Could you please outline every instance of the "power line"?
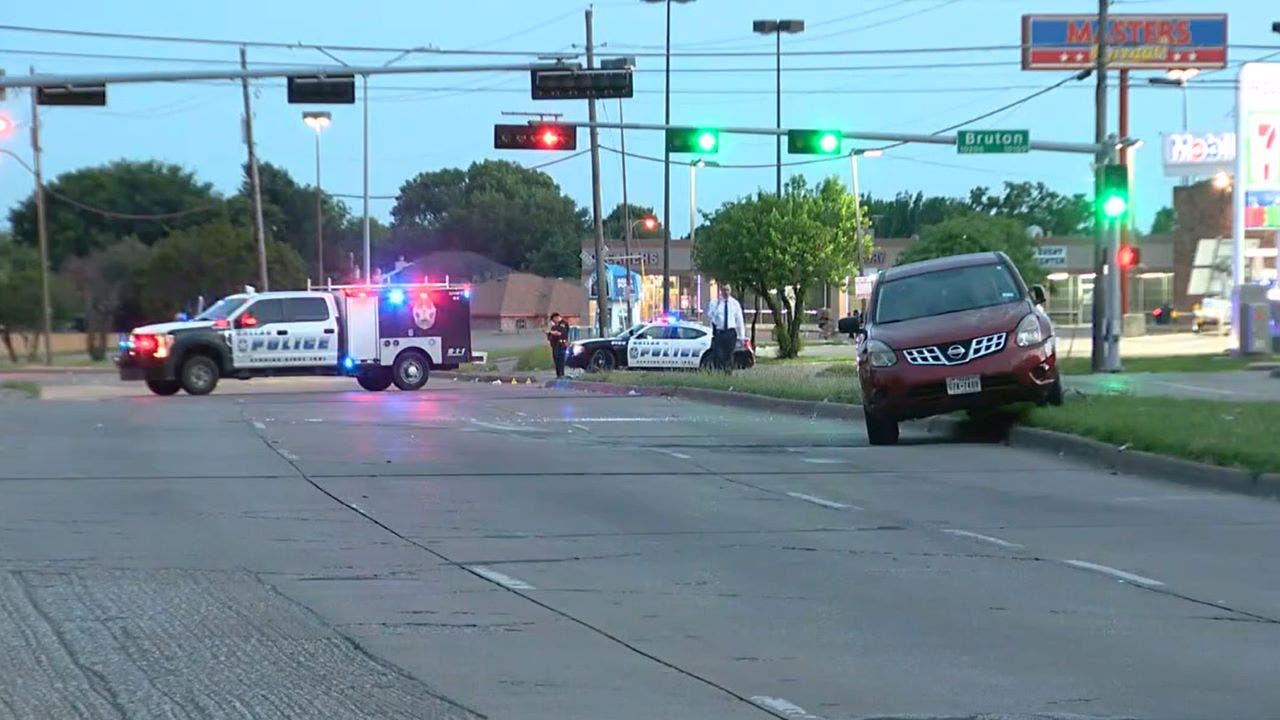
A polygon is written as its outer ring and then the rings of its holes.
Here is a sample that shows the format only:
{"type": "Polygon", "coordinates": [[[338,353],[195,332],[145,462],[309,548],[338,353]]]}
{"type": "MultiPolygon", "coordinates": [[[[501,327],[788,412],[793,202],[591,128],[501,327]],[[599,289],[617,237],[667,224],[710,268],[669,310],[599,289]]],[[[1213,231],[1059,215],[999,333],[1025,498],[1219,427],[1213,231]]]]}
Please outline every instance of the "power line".
{"type": "MultiPolygon", "coordinates": [[[[660,163],[665,163],[664,158],[635,153],[630,151],[624,153],[620,150],[600,144],[600,149],[619,155],[625,155],[631,158],[660,163]]],[[[720,163],[714,166],[708,166],[717,169],[760,169],[777,167],[775,162],[756,164],[728,164],[720,163]]],[[[829,162],[846,158],[848,156],[831,156],[815,159],[782,163],[783,167],[801,166],[829,162]]]]}
{"type": "Polygon", "coordinates": [[[880,21],[862,25],[858,27],[821,35],[806,37],[791,41],[792,44],[804,44],[846,35],[892,24],[902,20],[928,13],[958,2],[958,0],[944,0],[930,7],[917,10],[880,21]]]}

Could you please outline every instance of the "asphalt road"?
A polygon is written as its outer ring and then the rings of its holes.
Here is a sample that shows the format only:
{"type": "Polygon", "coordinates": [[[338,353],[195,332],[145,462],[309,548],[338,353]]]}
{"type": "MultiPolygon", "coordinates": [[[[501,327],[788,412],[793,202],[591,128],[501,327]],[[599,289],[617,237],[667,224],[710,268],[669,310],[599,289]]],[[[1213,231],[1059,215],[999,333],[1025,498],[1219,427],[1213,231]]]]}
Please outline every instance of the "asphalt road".
{"type": "Polygon", "coordinates": [[[107,396],[85,384],[83,398],[0,404],[0,718],[439,718],[620,719],[968,717],[986,713],[1059,717],[1264,718],[1280,713],[1280,571],[1280,503],[1110,475],[1055,458],[1002,447],[944,443],[909,429],[901,447],[868,448],[860,426],[766,415],[659,398],[606,396],[433,380],[424,393],[361,393],[342,380],[230,382],[209,398],[143,396],[132,385],[107,396]]]}

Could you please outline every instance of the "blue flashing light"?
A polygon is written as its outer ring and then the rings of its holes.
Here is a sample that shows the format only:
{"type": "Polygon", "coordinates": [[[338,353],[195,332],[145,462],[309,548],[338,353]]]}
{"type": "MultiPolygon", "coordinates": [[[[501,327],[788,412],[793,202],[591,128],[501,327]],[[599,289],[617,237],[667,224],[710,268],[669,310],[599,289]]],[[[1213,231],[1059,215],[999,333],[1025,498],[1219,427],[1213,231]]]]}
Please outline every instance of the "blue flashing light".
{"type": "Polygon", "coordinates": [[[465,288],[462,292],[463,298],[468,299],[472,299],[472,292],[471,288],[465,288]]]}
{"type": "Polygon", "coordinates": [[[406,297],[404,290],[399,288],[395,288],[388,291],[387,300],[389,304],[397,306],[403,305],[405,303],[406,297]]]}
{"type": "Polygon", "coordinates": [[[354,359],[350,356],[346,356],[342,362],[343,369],[349,371],[354,369],[356,364],[354,359]]]}

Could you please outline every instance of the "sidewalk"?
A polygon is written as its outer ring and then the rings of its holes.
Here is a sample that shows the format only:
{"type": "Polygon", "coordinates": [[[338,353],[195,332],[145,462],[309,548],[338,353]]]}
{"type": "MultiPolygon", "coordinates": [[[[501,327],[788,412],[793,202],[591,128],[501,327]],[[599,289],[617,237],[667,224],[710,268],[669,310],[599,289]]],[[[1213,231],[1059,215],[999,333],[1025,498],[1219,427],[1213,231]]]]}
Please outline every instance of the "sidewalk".
{"type": "MultiPolygon", "coordinates": [[[[1122,339],[1120,344],[1122,357],[1150,357],[1184,355],[1205,355],[1225,353],[1229,349],[1230,338],[1225,336],[1180,332],[1154,334],[1122,339]]],[[[1086,358],[1090,356],[1092,344],[1088,326],[1057,327],[1058,340],[1057,349],[1060,358],[1077,357],[1086,358]]],[[[838,344],[806,344],[800,355],[804,357],[820,357],[834,360],[853,359],[856,348],[851,340],[838,344]]],[[[760,356],[775,357],[776,347],[761,345],[760,356]]]]}
{"type": "Polygon", "coordinates": [[[1272,378],[1269,373],[1260,371],[1239,370],[1235,371],[1188,373],[1125,373],[1064,376],[1065,388],[1088,394],[1128,394],[1142,396],[1163,396],[1210,400],[1250,402],[1280,402],[1280,378],[1272,378]]]}

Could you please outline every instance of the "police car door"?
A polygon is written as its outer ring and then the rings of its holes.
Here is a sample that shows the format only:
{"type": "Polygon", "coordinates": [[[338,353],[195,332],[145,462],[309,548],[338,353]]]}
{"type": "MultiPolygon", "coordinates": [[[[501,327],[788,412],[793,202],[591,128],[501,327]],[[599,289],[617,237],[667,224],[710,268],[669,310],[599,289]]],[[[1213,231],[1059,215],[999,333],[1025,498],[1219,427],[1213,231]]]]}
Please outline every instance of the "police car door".
{"type": "Polygon", "coordinates": [[[294,366],[337,366],[338,356],[337,322],[325,298],[316,296],[288,298],[284,299],[284,323],[276,332],[282,339],[287,364],[294,366]],[[286,334],[280,335],[282,329],[286,334]]]}
{"type": "Polygon", "coordinates": [[[277,367],[281,365],[281,337],[276,335],[277,331],[283,329],[284,313],[284,301],[278,298],[261,298],[251,302],[233,321],[233,334],[231,346],[234,367],[239,369],[277,367]]]}
{"type": "Polygon", "coordinates": [[[700,366],[702,356],[710,347],[710,334],[705,330],[697,327],[687,326],[681,326],[673,329],[678,330],[678,338],[676,342],[678,353],[678,367],[685,368],[696,368],[700,366]]]}
{"type": "Polygon", "coordinates": [[[660,365],[662,348],[669,346],[669,341],[663,339],[667,328],[660,325],[650,325],[639,332],[631,339],[628,345],[628,366],[634,368],[651,368],[660,365]]]}

